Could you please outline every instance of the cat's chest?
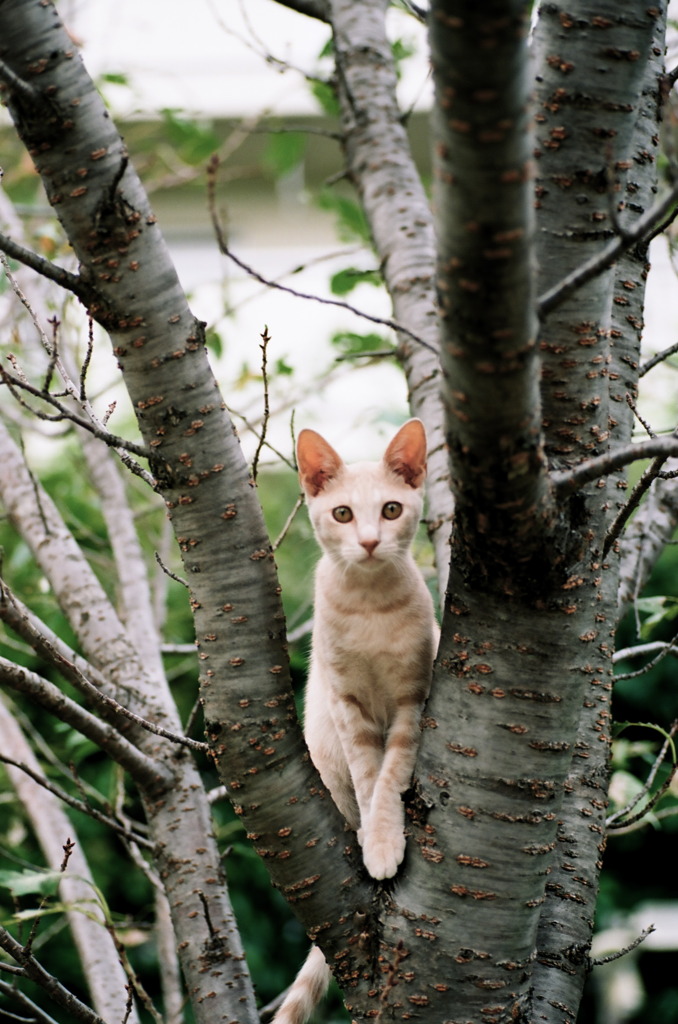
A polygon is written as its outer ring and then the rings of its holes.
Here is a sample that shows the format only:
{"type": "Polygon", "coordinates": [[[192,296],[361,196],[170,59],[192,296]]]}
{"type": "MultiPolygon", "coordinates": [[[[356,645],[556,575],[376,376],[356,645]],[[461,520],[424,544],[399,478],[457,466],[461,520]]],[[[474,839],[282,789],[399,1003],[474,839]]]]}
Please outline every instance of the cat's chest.
{"type": "Polygon", "coordinates": [[[395,702],[408,694],[420,672],[426,673],[428,666],[421,666],[420,657],[422,646],[421,623],[413,620],[405,602],[400,610],[393,609],[378,613],[373,609],[360,612],[342,613],[329,601],[324,603],[314,636],[314,657],[324,664],[336,690],[370,696],[383,709],[391,700],[395,702]]]}

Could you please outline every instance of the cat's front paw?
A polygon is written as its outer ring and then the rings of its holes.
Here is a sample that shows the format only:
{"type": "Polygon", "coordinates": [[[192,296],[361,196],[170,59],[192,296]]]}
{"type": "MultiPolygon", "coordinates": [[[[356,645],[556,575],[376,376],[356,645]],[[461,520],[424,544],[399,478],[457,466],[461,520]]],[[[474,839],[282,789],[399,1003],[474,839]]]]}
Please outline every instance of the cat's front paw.
{"type": "Polygon", "coordinates": [[[404,857],[405,849],[405,834],[401,831],[381,834],[360,830],[364,833],[361,838],[363,858],[366,869],[372,877],[378,880],[393,877],[404,857]]]}

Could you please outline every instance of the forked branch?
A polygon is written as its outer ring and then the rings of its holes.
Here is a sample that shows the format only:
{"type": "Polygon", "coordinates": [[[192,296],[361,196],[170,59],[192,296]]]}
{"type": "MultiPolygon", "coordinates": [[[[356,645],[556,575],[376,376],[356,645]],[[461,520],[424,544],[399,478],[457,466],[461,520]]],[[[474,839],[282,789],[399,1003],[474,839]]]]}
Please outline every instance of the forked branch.
{"type": "Polygon", "coordinates": [[[563,497],[575,491],[585,484],[604,476],[634,462],[642,459],[678,456],[678,438],[673,435],[668,437],[652,438],[643,442],[623,446],[586,461],[569,470],[552,472],[551,481],[557,497],[563,497]]]}

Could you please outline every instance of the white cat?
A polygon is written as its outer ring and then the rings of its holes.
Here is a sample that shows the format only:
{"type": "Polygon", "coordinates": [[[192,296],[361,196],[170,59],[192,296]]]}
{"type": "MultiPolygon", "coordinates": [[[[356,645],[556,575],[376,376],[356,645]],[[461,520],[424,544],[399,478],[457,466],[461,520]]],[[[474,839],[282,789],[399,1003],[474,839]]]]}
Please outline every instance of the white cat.
{"type": "MultiPolygon", "coordinates": [[[[306,695],[304,732],[311,757],[340,811],[357,832],[366,869],[376,880],[394,876],[405,854],[403,792],[409,787],[419,742],[421,709],[428,695],[438,634],[431,597],[410,550],[421,515],[426,464],[426,435],[420,420],[406,422],[391,441],[381,462],[362,462],[347,466],[329,444],[313,430],[302,430],[297,445],[299,472],[315,534],[323,551],[316,573],[312,655],[306,695]]],[[[302,1024],[328,985],[329,970],[320,951],[314,947],[276,1016],[274,1024],[302,1024]]]]}

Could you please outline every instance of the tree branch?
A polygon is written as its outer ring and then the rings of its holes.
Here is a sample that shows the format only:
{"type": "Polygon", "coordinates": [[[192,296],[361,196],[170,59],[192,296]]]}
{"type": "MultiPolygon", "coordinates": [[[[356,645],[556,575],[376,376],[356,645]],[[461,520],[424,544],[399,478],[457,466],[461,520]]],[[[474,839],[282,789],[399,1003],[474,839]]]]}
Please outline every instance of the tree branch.
{"type": "Polygon", "coordinates": [[[655,366],[677,352],[678,352],[678,343],[674,343],[648,359],[640,368],[638,374],[639,378],[643,376],[655,366]]]}
{"type": "Polygon", "coordinates": [[[652,462],[644,471],[633,489],[631,494],[610,526],[603,547],[603,556],[605,557],[622,532],[624,528],[634,511],[636,511],[643,497],[658,477],[669,456],[658,456],[652,462]]]}
{"type": "MultiPolygon", "coordinates": [[[[54,395],[29,383],[25,378],[10,373],[0,365],[0,376],[13,395],[18,398],[17,391],[24,391],[44,401],[57,410],[57,414],[49,415],[31,409],[30,411],[39,418],[43,418],[53,422],[69,421],[90,433],[108,446],[120,451],[136,455],[143,458],[150,458],[152,454],[151,450],[124,439],[81,417],[70,409],[54,395]]],[[[153,488],[155,484],[154,478],[139,465],[129,460],[128,468],[143,479],[153,488]]]]}
{"type": "Polygon", "coordinates": [[[0,926],[0,948],[4,949],[15,961],[19,965],[24,976],[33,981],[43,989],[57,1005],[67,1011],[73,1021],[77,1021],[81,1024],[107,1024],[104,1020],[89,1007],[83,1003],[60,983],[53,975],[49,974],[36,958],[21,945],[5,928],[0,926]]]}
{"type": "Polygon", "coordinates": [[[55,685],[37,674],[4,658],[0,658],[0,681],[15,690],[24,694],[89,739],[129,773],[136,782],[152,792],[165,790],[172,785],[173,775],[162,762],[154,760],[141,752],[110,725],[100,720],[61,692],[55,685]]]}
{"type": "MultiPolygon", "coordinates": [[[[77,663],[77,656],[53,636],[49,636],[38,628],[33,618],[11,592],[4,582],[0,579],[0,618],[8,624],[38,652],[56,666],[65,678],[75,686],[94,705],[103,704],[117,715],[135,723],[146,731],[201,752],[207,750],[207,744],[167,729],[136,714],[105,692],[107,684],[104,676],[90,665],[85,675],[77,663]]],[[[140,757],[146,760],[151,773],[144,776],[134,775],[131,768],[124,764],[139,784],[151,784],[155,786],[162,777],[162,769],[155,761],[138,752],[140,757]]],[[[165,781],[169,785],[173,779],[169,773],[165,781]]],[[[56,692],[66,701],[61,692],[55,687],[56,692]]],[[[138,749],[129,744],[132,750],[138,749]]]]}
{"type": "Polygon", "coordinates": [[[435,116],[434,204],[437,212],[438,261],[437,276],[441,324],[441,357],[448,440],[456,502],[454,556],[468,562],[466,571],[484,574],[496,583],[506,570],[514,576],[515,557],[525,566],[533,549],[544,541],[545,528],[553,514],[541,429],[540,366],[534,305],[534,189],[531,171],[534,145],[529,107],[531,87],[527,56],[528,15],[526,5],[516,0],[469,6],[461,2],[432,2],[428,26],[436,97],[435,116]],[[477,59],[492,47],[492,60],[477,59]]]}
{"type": "Polygon", "coordinates": [[[622,447],[586,461],[569,470],[551,472],[551,481],[557,497],[561,498],[575,491],[585,484],[641,459],[654,458],[666,458],[678,455],[678,438],[672,436],[668,437],[655,438],[622,447]]]}
{"type": "MultiPolygon", "coordinates": [[[[57,346],[57,324],[54,320],[54,337],[50,343],[41,325],[37,314],[10,269],[5,255],[0,252],[0,259],[13,291],[27,311],[49,357],[49,369],[42,389],[31,392],[60,410],[60,415],[47,417],[36,410],[29,410],[39,417],[57,421],[61,419],[70,420],[95,436],[114,449],[121,460],[131,472],[140,477],[153,489],[155,482],[151,474],[133,460],[132,453],[148,460],[151,452],[115,436],[106,429],[107,415],[102,421],[97,415],[86,394],[85,379],[92,353],[93,344],[91,316],[87,353],[80,372],[78,388],[73,381],[73,374],[68,372],[57,346]],[[57,401],[55,396],[51,395],[49,389],[51,374],[55,366],[64,384],[66,393],[74,403],[82,408],[87,418],[83,421],[66,405],[57,401]]],[[[17,388],[30,390],[25,375],[19,375],[13,382],[17,388]]],[[[22,397],[13,390],[12,383],[6,379],[7,385],[17,400],[23,405],[22,397]]],[[[16,358],[10,355],[10,360],[16,368],[16,358]]],[[[6,376],[1,367],[0,372],[6,376]]]]}
{"type": "Polygon", "coordinates": [[[442,602],[449,572],[450,542],[454,504],[440,384],[441,380],[439,326],[437,308],[435,235],[431,204],[415,162],[397,97],[397,75],[385,22],[387,4],[377,0],[359,4],[331,3],[336,73],[336,90],[341,109],[341,127],[348,174],[361,200],[397,324],[409,329],[399,333],[397,354],[405,372],[411,413],[424,421],[428,442],[427,499],[427,530],[434,547],[439,591],[442,602]],[[426,340],[423,346],[416,339],[426,340]]]}
{"type": "MultiPolygon", "coordinates": [[[[22,1024],[57,1024],[54,1018],[49,1015],[14,985],[11,985],[4,981],[0,980],[0,993],[4,994],[6,998],[14,1001],[26,1014],[26,1018],[19,1018],[22,1024]]],[[[23,976],[20,968],[14,968],[12,973],[18,973],[23,976]]],[[[11,965],[3,965],[3,968],[8,967],[11,965]]],[[[8,1014],[9,1020],[13,1019],[8,1014]]]]}
{"type": "Polygon", "coordinates": [[[651,239],[665,230],[678,214],[678,181],[672,187],[665,197],[643,215],[635,220],[630,227],[626,228],[603,249],[573,271],[537,299],[537,310],[541,319],[572,295],[583,285],[611,266],[623,252],[638,243],[648,243],[651,239]]]}
{"type": "Polygon", "coordinates": [[[82,278],[49,261],[11,239],[6,235],[0,232],[0,249],[8,256],[37,272],[42,276],[68,290],[78,297],[86,306],[92,301],[92,289],[84,283],[82,278]]]}
{"type": "Polygon", "coordinates": [[[622,949],[602,957],[594,958],[590,958],[589,963],[590,969],[612,962],[621,958],[639,946],[651,934],[656,930],[655,924],[651,924],[645,929],[630,943],[622,949]]]}

